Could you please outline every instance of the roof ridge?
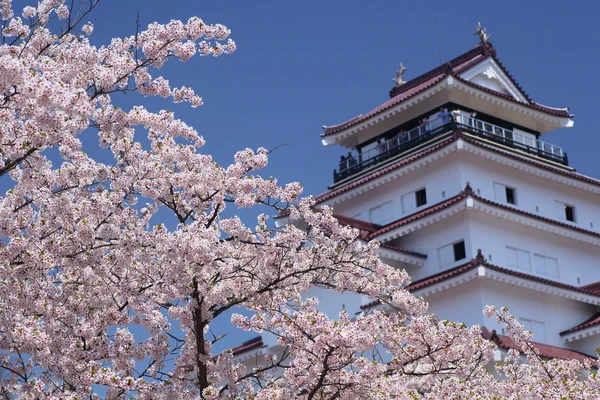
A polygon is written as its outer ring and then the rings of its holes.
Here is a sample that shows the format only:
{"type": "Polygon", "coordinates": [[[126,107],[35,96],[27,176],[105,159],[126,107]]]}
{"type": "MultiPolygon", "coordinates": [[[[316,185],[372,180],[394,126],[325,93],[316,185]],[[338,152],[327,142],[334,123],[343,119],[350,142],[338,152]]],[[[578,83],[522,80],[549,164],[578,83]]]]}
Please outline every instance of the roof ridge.
{"type": "Polygon", "coordinates": [[[434,68],[412,79],[400,86],[395,87],[390,90],[390,99],[436,76],[437,75],[450,73],[451,69],[455,66],[477,55],[485,55],[484,59],[492,54],[486,54],[485,48],[477,45],[476,47],[434,68]]]}

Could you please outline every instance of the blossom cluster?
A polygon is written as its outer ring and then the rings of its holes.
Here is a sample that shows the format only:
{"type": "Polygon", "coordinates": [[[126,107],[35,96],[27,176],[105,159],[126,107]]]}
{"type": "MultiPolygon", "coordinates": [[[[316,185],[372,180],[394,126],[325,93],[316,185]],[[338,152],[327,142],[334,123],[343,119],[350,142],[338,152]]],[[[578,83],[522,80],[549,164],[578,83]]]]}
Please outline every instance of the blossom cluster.
{"type": "Polygon", "coordinates": [[[300,183],[279,184],[276,179],[261,177],[258,171],[268,163],[268,149],[238,151],[231,165],[221,166],[201,150],[205,139],[170,111],[151,112],[140,104],[125,110],[115,105],[116,94],[135,91],[137,98],[156,96],[197,107],[204,101],[191,87],[172,88],[167,78],[157,74],[158,69],[172,57],[185,62],[197,56],[229,54],[236,49],[228,28],[194,17],[184,22],[152,23],[135,35],[114,39],[100,48],[92,43],[95,28],[87,19],[100,0],[69,7],[64,0],[43,0],[15,11],[11,0],[0,0],[4,42],[0,47],[0,178],[11,182],[11,187],[0,199],[0,397],[69,399],[134,397],[142,399],[252,398],[256,399],[327,398],[349,399],[502,397],[555,396],[559,391],[594,398],[600,389],[592,369],[598,364],[540,360],[522,329],[506,312],[490,309],[485,311],[509,326],[529,362],[519,363],[520,352],[513,352],[498,372],[507,378],[500,382],[487,372],[496,345],[482,338],[480,329],[428,316],[426,303],[403,289],[411,281],[406,272],[386,266],[377,256],[378,243],[362,243],[356,230],[340,225],[329,208],[316,212],[313,198],[303,198],[300,183]],[[235,306],[254,312],[252,318],[234,314],[230,326],[277,335],[280,354],[268,353],[254,369],[248,368],[229,352],[215,355],[211,348],[218,334],[213,331],[235,306]],[[351,292],[381,300],[396,312],[379,312],[354,318],[344,313],[334,320],[319,311],[318,302],[306,294],[314,286],[338,292],[351,292]],[[224,212],[227,207],[268,207],[252,227],[224,212]],[[82,134],[93,136],[112,158],[100,160],[82,151],[82,134]],[[179,223],[173,230],[155,221],[160,210],[167,210],[179,223]],[[293,222],[279,229],[269,222],[267,213],[287,214],[293,222]],[[52,31],[55,20],[63,24],[61,31],[52,31]]]}

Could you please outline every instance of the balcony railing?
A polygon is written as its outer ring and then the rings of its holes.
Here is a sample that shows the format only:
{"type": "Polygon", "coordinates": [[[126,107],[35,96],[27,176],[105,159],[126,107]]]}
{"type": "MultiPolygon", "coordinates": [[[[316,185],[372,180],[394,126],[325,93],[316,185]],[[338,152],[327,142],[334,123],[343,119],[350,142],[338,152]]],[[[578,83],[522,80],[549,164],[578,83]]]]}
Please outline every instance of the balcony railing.
{"type": "Polygon", "coordinates": [[[457,127],[464,131],[500,144],[526,152],[548,160],[563,164],[568,166],[568,160],[567,156],[560,147],[508,129],[459,113],[452,116],[432,119],[426,123],[406,132],[401,131],[392,139],[385,141],[381,140],[368,150],[357,154],[352,154],[340,162],[339,172],[334,169],[334,184],[346,178],[387,160],[399,154],[403,153],[444,133],[453,130],[457,127]]]}

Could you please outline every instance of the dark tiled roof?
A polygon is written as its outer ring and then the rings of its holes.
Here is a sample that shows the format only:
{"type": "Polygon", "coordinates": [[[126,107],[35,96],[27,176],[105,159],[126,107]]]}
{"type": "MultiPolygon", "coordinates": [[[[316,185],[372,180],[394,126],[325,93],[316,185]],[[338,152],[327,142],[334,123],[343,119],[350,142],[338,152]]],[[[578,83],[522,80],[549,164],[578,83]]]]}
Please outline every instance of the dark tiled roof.
{"type": "Polygon", "coordinates": [[[587,328],[598,325],[600,325],[600,312],[596,313],[592,317],[585,321],[571,328],[560,333],[561,336],[581,330],[587,328]]]}
{"type": "Polygon", "coordinates": [[[580,227],[575,225],[564,222],[559,221],[528,212],[521,210],[517,208],[495,202],[474,194],[471,194],[471,197],[482,203],[501,209],[525,216],[543,222],[551,224],[591,236],[595,237],[600,238],[600,233],[586,229],[580,227]]]}
{"type": "MultiPolygon", "coordinates": [[[[586,359],[594,359],[594,357],[585,354],[577,351],[544,344],[535,342],[531,342],[532,346],[539,350],[539,355],[543,358],[555,358],[567,360],[575,360],[582,361],[586,359]]],[[[495,334],[495,331],[491,332],[484,326],[482,329],[482,335],[485,339],[490,340],[497,344],[499,348],[507,349],[515,349],[521,351],[521,347],[517,345],[513,339],[507,336],[495,334]]]]}
{"type": "MultiPolygon", "coordinates": [[[[374,232],[381,228],[381,226],[370,222],[357,219],[334,213],[333,216],[337,219],[339,223],[345,225],[350,226],[359,230],[361,239],[368,240],[369,236],[374,232]]],[[[427,255],[386,244],[383,244],[379,247],[393,251],[409,255],[420,258],[426,259],[427,255]]]]}
{"type": "MultiPolygon", "coordinates": [[[[478,267],[483,266],[488,269],[505,274],[561,289],[572,291],[596,297],[600,297],[600,293],[595,293],[584,288],[571,285],[517,271],[505,268],[484,262],[478,261],[477,259],[473,259],[466,263],[430,276],[413,282],[406,287],[407,290],[413,292],[435,284],[455,277],[461,275],[478,267]]],[[[380,304],[380,300],[375,300],[362,306],[361,309],[366,309],[374,306],[380,304]]]]}
{"type": "Polygon", "coordinates": [[[540,111],[560,117],[568,118],[573,117],[567,110],[548,107],[534,102],[526,103],[517,100],[511,96],[504,93],[498,92],[478,84],[468,81],[457,76],[455,76],[456,79],[465,84],[486,92],[505,99],[512,102],[530,107],[540,111]]]}
{"type": "Polygon", "coordinates": [[[354,218],[348,217],[341,214],[333,213],[333,216],[337,219],[340,224],[350,226],[359,230],[361,234],[360,237],[366,239],[372,233],[376,231],[381,228],[381,226],[367,221],[361,220],[354,218]]]}
{"type": "Polygon", "coordinates": [[[252,339],[248,340],[237,346],[230,349],[234,356],[236,356],[255,349],[262,348],[264,344],[261,336],[257,336],[252,339]]]}
{"type": "Polygon", "coordinates": [[[598,282],[597,282],[583,286],[586,290],[589,290],[594,292],[600,294],[600,281],[598,282]]]}
{"type": "Polygon", "coordinates": [[[414,256],[420,258],[426,259],[428,256],[425,254],[420,253],[408,250],[384,243],[385,244],[380,244],[380,247],[386,249],[414,256]]]}
{"type": "Polygon", "coordinates": [[[326,127],[323,136],[331,135],[365,120],[400,103],[409,98],[421,92],[439,82],[455,69],[461,73],[465,66],[471,66],[487,58],[482,47],[477,47],[444,64],[439,66],[407,82],[402,86],[392,89],[390,95],[392,98],[364,115],[360,115],[338,125],[326,127]]]}
{"type": "Polygon", "coordinates": [[[436,204],[432,206],[390,223],[384,226],[370,235],[369,239],[373,239],[385,233],[443,210],[459,202],[467,197],[471,197],[481,203],[530,218],[546,223],[554,225],[591,236],[600,238],[600,233],[579,227],[575,225],[559,221],[521,210],[521,209],[492,201],[475,194],[468,185],[466,188],[457,195],[449,199],[436,204]]]}
{"type": "Polygon", "coordinates": [[[376,170],[371,173],[338,188],[330,190],[319,195],[316,198],[317,203],[325,201],[338,195],[375,179],[392,171],[402,167],[426,156],[450,144],[458,139],[458,135],[453,135],[453,136],[434,145],[426,148],[418,152],[401,159],[383,168],[376,170]]]}
{"type": "Polygon", "coordinates": [[[461,200],[467,197],[467,193],[465,191],[461,191],[459,194],[449,199],[436,204],[421,211],[419,211],[408,216],[388,224],[382,227],[382,228],[371,234],[371,239],[407,224],[430,215],[447,208],[455,204],[461,200]]]}
{"type": "Polygon", "coordinates": [[[496,56],[496,51],[489,42],[486,46],[478,46],[448,62],[437,67],[407,82],[403,85],[392,89],[390,93],[391,99],[363,115],[359,115],[347,121],[337,125],[324,127],[325,131],[321,136],[326,136],[334,134],[368,119],[398,104],[436,84],[446,77],[451,75],[463,82],[477,88],[519,104],[556,116],[568,118],[573,117],[567,110],[552,108],[533,102],[514,78],[496,56]],[[521,102],[507,95],[464,80],[458,77],[461,73],[490,57],[495,61],[512,82],[525,97],[528,102],[521,102]]]}

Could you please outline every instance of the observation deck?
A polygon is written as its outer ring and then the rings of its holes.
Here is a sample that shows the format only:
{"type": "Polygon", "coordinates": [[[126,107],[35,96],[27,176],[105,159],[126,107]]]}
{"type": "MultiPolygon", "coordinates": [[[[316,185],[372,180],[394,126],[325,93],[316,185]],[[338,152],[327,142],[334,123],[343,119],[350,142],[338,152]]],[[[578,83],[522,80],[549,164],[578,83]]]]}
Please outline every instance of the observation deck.
{"type": "Polygon", "coordinates": [[[518,151],[541,159],[568,166],[568,157],[561,147],[537,139],[530,134],[513,129],[504,128],[471,116],[462,112],[450,113],[446,116],[433,118],[425,123],[405,132],[401,128],[391,140],[381,138],[370,146],[361,151],[352,153],[339,162],[339,169],[334,169],[333,174],[334,185],[369,169],[375,169],[378,165],[398,156],[411,154],[422,148],[425,143],[431,142],[449,132],[459,129],[470,134],[518,151]]]}

